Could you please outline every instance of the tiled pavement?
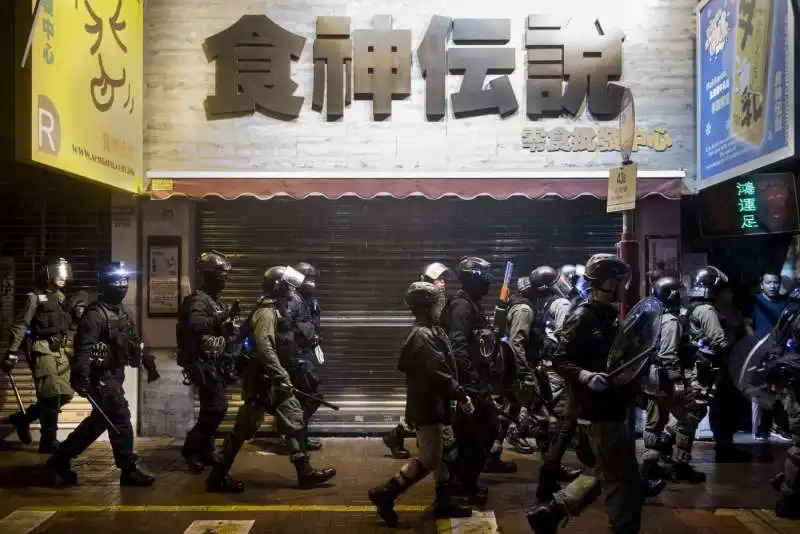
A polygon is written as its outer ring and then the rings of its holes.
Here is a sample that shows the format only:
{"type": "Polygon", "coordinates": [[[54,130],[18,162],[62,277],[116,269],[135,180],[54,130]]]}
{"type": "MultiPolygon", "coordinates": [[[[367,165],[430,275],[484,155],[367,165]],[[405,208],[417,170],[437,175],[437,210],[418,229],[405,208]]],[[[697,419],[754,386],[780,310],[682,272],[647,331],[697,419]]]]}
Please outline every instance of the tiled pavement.
{"type": "MultiPolygon", "coordinates": [[[[433,521],[424,509],[432,497],[432,483],[427,480],[400,501],[402,527],[394,530],[382,526],[367,502],[366,490],[389,477],[401,462],[390,459],[377,439],[327,439],[324,450],[313,455],[314,465],[334,465],[340,473],[331,486],[305,491],[294,489],[294,472],[287,458],[273,453],[266,441],[255,441],[242,452],[233,473],[247,483],[246,493],[234,495],[207,494],[203,489],[204,477],[187,474],[178,454],[179,443],[162,440],[140,440],[137,445],[144,467],[158,477],[154,488],[119,488],[108,445],[98,443],[75,464],[82,484],[74,488],[55,488],[41,468],[44,458],[26,449],[0,450],[0,518],[0,534],[58,534],[76,531],[181,534],[297,533],[326,532],[359,534],[387,532],[528,533],[523,511],[532,504],[539,455],[526,457],[509,454],[521,467],[516,475],[484,475],[492,494],[483,517],[474,517],[471,524],[433,521]]],[[[715,533],[800,533],[800,523],[776,519],[770,510],[777,496],[766,481],[779,469],[783,446],[748,446],[755,455],[754,463],[718,465],[711,464],[710,444],[699,443],[697,465],[709,475],[709,483],[699,486],[673,485],[645,508],[644,534],[715,533]]],[[[604,532],[606,522],[601,504],[596,504],[579,518],[571,520],[562,531],[575,534],[604,532]]]]}

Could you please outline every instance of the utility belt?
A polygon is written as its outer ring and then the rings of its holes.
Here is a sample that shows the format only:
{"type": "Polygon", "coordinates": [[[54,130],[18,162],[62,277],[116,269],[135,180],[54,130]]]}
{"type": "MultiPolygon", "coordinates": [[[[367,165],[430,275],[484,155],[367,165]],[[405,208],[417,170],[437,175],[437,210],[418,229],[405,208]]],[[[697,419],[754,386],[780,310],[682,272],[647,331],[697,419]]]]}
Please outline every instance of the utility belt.
{"type": "Polygon", "coordinates": [[[31,336],[32,342],[41,341],[45,341],[49,344],[49,349],[54,352],[58,352],[66,345],[67,341],[67,333],[66,332],[62,333],[58,333],[54,334],[48,336],[42,335],[31,336]]]}

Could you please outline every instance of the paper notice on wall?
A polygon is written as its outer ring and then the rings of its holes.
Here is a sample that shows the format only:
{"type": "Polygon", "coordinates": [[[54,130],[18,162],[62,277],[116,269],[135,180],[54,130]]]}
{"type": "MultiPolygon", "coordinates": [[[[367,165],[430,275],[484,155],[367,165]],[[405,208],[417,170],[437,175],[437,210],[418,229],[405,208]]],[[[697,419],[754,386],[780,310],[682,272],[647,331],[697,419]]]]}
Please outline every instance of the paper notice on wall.
{"type": "Polygon", "coordinates": [[[149,251],[149,279],[148,284],[149,294],[148,309],[150,315],[172,315],[177,314],[180,303],[180,292],[179,261],[179,247],[167,246],[150,246],[149,251]]]}

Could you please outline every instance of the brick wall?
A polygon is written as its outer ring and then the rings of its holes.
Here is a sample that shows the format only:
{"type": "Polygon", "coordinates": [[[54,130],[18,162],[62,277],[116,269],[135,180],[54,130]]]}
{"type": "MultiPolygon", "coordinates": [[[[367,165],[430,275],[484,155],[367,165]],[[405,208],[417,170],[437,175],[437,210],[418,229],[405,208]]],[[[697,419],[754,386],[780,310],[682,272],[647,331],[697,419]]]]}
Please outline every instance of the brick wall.
{"type": "MultiPolygon", "coordinates": [[[[146,124],[145,168],[152,170],[313,171],[514,171],[573,168],[606,168],[619,162],[618,154],[611,152],[581,153],[532,153],[521,146],[521,129],[538,124],[525,117],[524,66],[524,35],[526,15],[556,9],[563,13],[583,14],[602,5],[599,19],[607,25],[618,21],[627,36],[623,45],[623,82],[633,90],[639,128],[666,128],[674,146],[665,152],[642,149],[636,158],[641,168],[655,170],[685,169],[691,178],[694,173],[693,59],[696,0],[562,0],[556,3],[480,2],[473,0],[443,0],[424,2],[417,0],[304,0],[261,2],[242,0],[202,0],[196,1],[150,0],[147,7],[145,48],[146,124]],[[351,29],[369,28],[374,14],[392,14],[395,28],[412,29],[412,50],[416,50],[432,14],[460,17],[502,17],[511,19],[512,45],[517,51],[516,71],[510,76],[521,110],[505,120],[496,115],[454,120],[451,110],[442,122],[424,121],[424,83],[414,58],[411,97],[393,102],[391,119],[381,122],[372,122],[370,101],[354,101],[339,122],[328,122],[323,114],[311,110],[312,54],[316,16],[343,15],[352,17],[351,29]],[[214,65],[207,62],[201,47],[204,40],[234,23],[243,14],[268,14],[278,25],[307,39],[300,60],[292,65],[293,79],[299,85],[296,94],[306,98],[298,120],[285,123],[262,115],[234,119],[206,121],[203,105],[206,95],[213,93],[214,65]]],[[[572,119],[538,120],[540,126],[576,125],[572,119]]],[[[448,95],[458,90],[462,76],[447,76],[448,95]]],[[[584,114],[579,123],[592,124],[593,120],[584,114]]]]}

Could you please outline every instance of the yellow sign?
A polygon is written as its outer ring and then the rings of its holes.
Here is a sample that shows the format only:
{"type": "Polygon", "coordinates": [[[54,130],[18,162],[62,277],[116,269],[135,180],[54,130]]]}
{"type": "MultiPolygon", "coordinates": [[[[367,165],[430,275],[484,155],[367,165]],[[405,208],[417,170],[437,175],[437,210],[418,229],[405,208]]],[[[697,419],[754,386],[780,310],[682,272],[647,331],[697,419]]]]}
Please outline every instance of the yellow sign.
{"type": "Polygon", "coordinates": [[[635,209],[636,197],[636,184],[638,169],[637,164],[630,164],[622,167],[611,169],[609,176],[607,200],[607,213],[631,210],[635,209]]]}
{"type": "Polygon", "coordinates": [[[135,193],[141,193],[143,184],[142,144],[143,140],[143,0],[82,0],[74,2],[41,0],[42,6],[31,47],[32,106],[32,160],[96,181],[135,193]]]}

